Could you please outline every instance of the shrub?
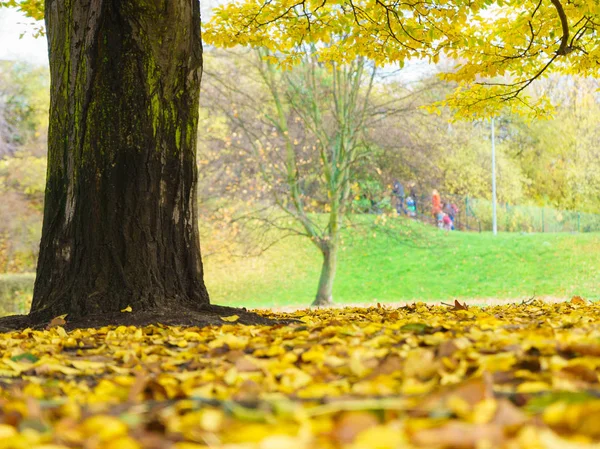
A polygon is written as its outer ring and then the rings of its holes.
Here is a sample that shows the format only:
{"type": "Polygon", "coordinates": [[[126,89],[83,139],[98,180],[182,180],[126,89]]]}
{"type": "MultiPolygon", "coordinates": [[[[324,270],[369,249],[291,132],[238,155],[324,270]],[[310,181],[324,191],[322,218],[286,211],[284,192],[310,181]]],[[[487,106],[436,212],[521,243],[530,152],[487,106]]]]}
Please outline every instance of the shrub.
{"type": "Polygon", "coordinates": [[[21,273],[19,274],[0,274],[0,316],[16,314],[22,314],[28,312],[31,302],[35,277],[35,273],[21,273]]]}

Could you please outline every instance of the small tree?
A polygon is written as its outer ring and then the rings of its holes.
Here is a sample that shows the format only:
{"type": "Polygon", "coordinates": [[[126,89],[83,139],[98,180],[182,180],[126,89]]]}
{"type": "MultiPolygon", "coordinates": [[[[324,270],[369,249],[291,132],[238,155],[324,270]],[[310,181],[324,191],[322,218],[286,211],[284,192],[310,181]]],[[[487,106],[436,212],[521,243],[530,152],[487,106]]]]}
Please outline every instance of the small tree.
{"type": "Polygon", "coordinates": [[[328,67],[318,61],[309,49],[301,64],[289,71],[278,70],[276,56],[261,48],[253,53],[252,62],[245,67],[252,70],[258,84],[251,86],[252,96],[237,80],[234,87],[223,73],[208,75],[208,91],[217,90],[221,93],[214,97],[211,109],[220,108],[230,121],[234,135],[240,134],[244,137],[243,146],[250,149],[254,167],[245,164],[247,180],[254,169],[262,186],[254,190],[259,194],[255,201],[268,197],[285,215],[276,217],[262,215],[261,219],[276,227],[310,238],[322,254],[323,260],[320,278],[314,305],[323,305],[331,303],[343,222],[352,200],[351,191],[356,163],[367,151],[365,127],[369,112],[370,100],[376,69],[363,58],[358,58],[346,64],[331,63],[328,67]],[[281,226],[291,219],[300,227],[281,226]]]}

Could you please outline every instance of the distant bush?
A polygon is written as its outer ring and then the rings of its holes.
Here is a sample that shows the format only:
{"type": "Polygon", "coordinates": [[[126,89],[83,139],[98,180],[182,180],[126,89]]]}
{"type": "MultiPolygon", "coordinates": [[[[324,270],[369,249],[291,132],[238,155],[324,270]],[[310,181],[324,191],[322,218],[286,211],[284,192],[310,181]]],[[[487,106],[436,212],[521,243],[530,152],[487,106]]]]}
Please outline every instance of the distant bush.
{"type": "Polygon", "coordinates": [[[43,188],[45,177],[45,159],[40,157],[20,156],[0,160],[0,215],[2,219],[0,223],[0,272],[32,272],[35,268],[39,248],[42,220],[43,188]]]}
{"type": "MultiPolygon", "coordinates": [[[[498,204],[497,213],[498,227],[499,231],[514,232],[600,232],[600,214],[582,213],[584,212],[562,210],[534,205],[516,205],[498,204]]],[[[487,231],[492,229],[492,201],[479,199],[469,198],[470,211],[481,223],[482,230],[487,231]]]]}
{"type": "Polygon", "coordinates": [[[30,307],[35,277],[35,273],[21,273],[19,274],[0,274],[0,316],[27,313],[30,307]]]}

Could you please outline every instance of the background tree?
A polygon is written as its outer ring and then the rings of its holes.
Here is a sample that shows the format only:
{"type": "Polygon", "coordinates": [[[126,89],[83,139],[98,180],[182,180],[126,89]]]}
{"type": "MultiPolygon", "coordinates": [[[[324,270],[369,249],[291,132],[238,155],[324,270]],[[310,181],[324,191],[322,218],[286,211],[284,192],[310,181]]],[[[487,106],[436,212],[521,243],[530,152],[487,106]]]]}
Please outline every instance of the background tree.
{"type": "Polygon", "coordinates": [[[45,153],[44,145],[47,125],[48,91],[48,83],[46,71],[40,68],[32,68],[25,64],[8,61],[0,61],[0,158],[13,155],[18,151],[38,156],[45,153]]]}
{"type": "Polygon", "coordinates": [[[368,150],[365,133],[376,69],[361,57],[347,64],[332,64],[330,69],[319,63],[309,48],[301,64],[289,71],[277,70],[277,57],[262,48],[251,54],[249,59],[241,61],[248,72],[242,84],[236,76],[236,85],[227,82],[228,77],[221,73],[209,74],[207,90],[214,103],[209,105],[211,110],[220,109],[230,123],[232,134],[232,140],[237,141],[236,147],[244,147],[254,164],[244,164],[246,172],[240,176],[236,193],[257,201],[267,199],[281,211],[273,213],[263,208],[262,213],[254,218],[281,230],[308,237],[322,253],[323,263],[315,305],[332,303],[332,291],[344,218],[350,207],[355,166],[368,150]],[[315,212],[325,212],[325,218],[315,212]],[[290,220],[300,226],[290,225],[290,220]],[[251,181],[255,172],[256,182],[251,181]]]}
{"type": "MultiPolygon", "coordinates": [[[[431,114],[426,110],[429,105],[443,100],[454,89],[452,84],[439,81],[436,77],[428,77],[408,85],[399,81],[390,81],[384,86],[387,92],[405,91],[405,100],[398,105],[404,113],[384,114],[378,120],[373,122],[369,132],[380,151],[375,162],[384,179],[400,178],[415,184],[414,190],[421,199],[427,201],[427,206],[422,206],[428,210],[429,195],[434,187],[445,194],[490,199],[491,181],[489,174],[491,170],[489,123],[482,121],[453,121],[451,112],[447,109],[441,109],[439,114],[431,114]]],[[[513,157],[500,138],[497,153],[499,200],[514,204],[526,201],[523,195],[524,176],[518,162],[513,157]]],[[[382,87],[376,86],[377,91],[382,87]]]]}
{"type": "Polygon", "coordinates": [[[0,194],[3,198],[0,202],[0,271],[18,272],[31,270],[36,263],[39,245],[43,204],[44,181],[46,169],[46,140],[48,121],[48,89],[49,85],[46,71],[40,68],[34,68],[22,63],[3,61],[0,65],[0,194]]]}
{"type": "Polygon", "coordinates": [[[503,117],[504,138],[510,157],[521,167],[526,180],[523,184],[525,196],[540,204],[548,204],[561,209],[600,212],[600,205],[597,200],[600,196],[600,153],[597,143],[600,138],[597,124],[600,119],[600,110],[597,79],[554,75],[532,86],[532,94],[538,96],[544,94],[555,106],[552,119],[536,121],[530,121],[514,115],[503,117]]]}

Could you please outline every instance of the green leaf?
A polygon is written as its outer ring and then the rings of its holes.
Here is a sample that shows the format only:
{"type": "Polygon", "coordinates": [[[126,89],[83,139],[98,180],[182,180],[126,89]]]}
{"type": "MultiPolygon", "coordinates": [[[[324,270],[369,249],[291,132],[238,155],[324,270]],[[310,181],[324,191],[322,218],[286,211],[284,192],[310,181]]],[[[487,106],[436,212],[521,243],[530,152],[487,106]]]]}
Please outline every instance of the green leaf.
{"type": "Polygon", "coordinates": [[[39,358],[34,355],[30,353],[24,353],[11,357],[11,360],[16,362],[23,361],[28,361],[32,363],[38,362],[39,358]]]}
{"type": "Polygon", "coordinates": [[[418,334],[423,334],[428,332],[431,330],[431,326],[426,325],[428,324],[420,323],[410,323],[403,325],[400,329],[401,331],[408,332],[412,332],[418,334]]]}
{"type": "Polygon", "coordinates": [[[531,413],[541,413],[548,407],[553,404],[559,402],[564,402],[568,404],[573,404],[586,402],[597,399],[597,396],[595,396],[586,392],[574,392],[560,391],[558,392],[550,392],[533,398],[526,404],[525,409],[531,413]]]}

